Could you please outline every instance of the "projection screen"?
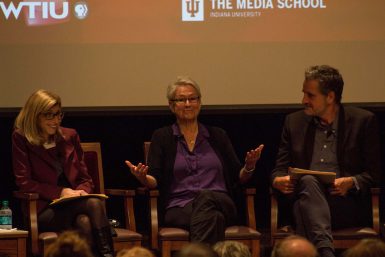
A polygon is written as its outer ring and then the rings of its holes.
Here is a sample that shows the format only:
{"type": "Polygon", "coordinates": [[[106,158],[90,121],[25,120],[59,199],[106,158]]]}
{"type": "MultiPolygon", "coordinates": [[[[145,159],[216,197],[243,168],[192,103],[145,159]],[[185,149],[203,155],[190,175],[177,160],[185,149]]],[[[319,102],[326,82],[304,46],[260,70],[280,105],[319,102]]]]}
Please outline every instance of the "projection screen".
{"type": "Polygon", "coordinates": [[[203,103],[207,105],[280,104],[300,103],[304,69],[310,65],[329,64],[339,69],[345,80],[343,102],[385,102],[385,0],[166,0],[112,0],[67,1],[63,0],[37,1],[0,1],[0,108],[20,107],[34,90],[44,88],[59,93],[66,107],[123,106],[161,106],[167,104],[165,94],[167,85],[179,75],[189,75],[200,84],[203,95],[203,103]]]}

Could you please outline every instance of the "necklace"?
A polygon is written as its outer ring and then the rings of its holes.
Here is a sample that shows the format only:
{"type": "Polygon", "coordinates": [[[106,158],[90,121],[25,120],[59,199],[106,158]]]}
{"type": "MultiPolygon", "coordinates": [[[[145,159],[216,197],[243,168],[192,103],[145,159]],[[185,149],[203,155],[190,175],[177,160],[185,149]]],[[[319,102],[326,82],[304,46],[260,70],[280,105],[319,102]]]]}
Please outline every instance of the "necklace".
{"type": "Polygon", "coordinates": [[[187,136],[185,133],[184,137],[188,147],[191,152],[194,148],[196,140],[197,134],[194,133],[192,136],[187,136]]]}
{"type": "Polygon", "coordinates": [[[187,127],[183,127],[185,128],[180,128],[181,132],[182,133],[186,143],[190,151],[192,151],[195,145],[197,134],[198,136],[198,127],[190,127],[188,130],[187,127]]]}

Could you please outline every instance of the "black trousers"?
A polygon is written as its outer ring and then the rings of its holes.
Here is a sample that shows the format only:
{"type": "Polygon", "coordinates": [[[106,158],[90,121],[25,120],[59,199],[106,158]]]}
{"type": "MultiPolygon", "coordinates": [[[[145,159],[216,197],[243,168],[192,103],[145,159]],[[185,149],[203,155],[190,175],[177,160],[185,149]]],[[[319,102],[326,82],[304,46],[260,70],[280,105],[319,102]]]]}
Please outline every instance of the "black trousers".
{"type": "Polygon", "coordinates": [[[190,231],[190,241],[197,242],[207,243],[212,245],[219,241],[223,241],[225,238],[225,228],[235,223],[237,215],[236,207],[233,201],[226,193],[203,190],[198,194],[194,200],[182,208],[180,207],[174,207],[167,210],[165,214],[165,225],[186,229],[190,231]]]}
{"type": "Polygon", "coordinates": [[[362,223],[365,218],[365,211],[367,204],[362,203],[362,198],[352,194],[345,196],[332,196],[328,193],[327,188],[314,177],[309,175],[301,178],[296,186],[295,198],[293,205],[293,212],[296,228],[296,233],[309,239],[318,249],[326,247],[333,249],[333,240],[331,232],[332,227],[335,228],[352,227],[362,223]]]}

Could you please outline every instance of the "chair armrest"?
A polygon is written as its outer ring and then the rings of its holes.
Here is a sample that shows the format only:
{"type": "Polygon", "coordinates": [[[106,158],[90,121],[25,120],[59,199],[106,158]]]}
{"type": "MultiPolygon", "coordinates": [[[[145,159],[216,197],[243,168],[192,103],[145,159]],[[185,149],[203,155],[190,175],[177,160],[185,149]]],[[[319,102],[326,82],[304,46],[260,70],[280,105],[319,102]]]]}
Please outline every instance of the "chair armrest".
{"type": "Polygon", "coordinates": [[[135,195],[135,190],[131,190],[117,189],[105,189],[105,193],[108,195],[117,196],[130,197],[134,197],[135,195]]]}
{"type": "Polygon", "coordinates": [[[135,190],[112,189],[105,189],[105,193],[108,195],[117,196],[123,197],[124,205],[124,209],[125,219],[126,229],[128,229],[132,231],[136,231],[136,225],[134,209],[133,197],[135,196],[135,190]]]}
{"type": "Polygon", "coordinates": [[[379,206],[379,202],[380,188],[371,188],[371,193],[372,209],[373,227],[374,230],[378,233],[380,233],[380,223],[379,206]]]}
{"type": "Polygon", "coordinates": [[[254,188],[248,188],[244,190],[244,192],[246,199],[246,212],[247,222],[247,226],[255,230],[256,230],[256,220],[255,215],[254,198],[256,194],[256,189],[254,188]]]}
{"type": "Polygon", "coordinates": [[[273,242],[273,238],[271,237],[277,233],[278,227],[278,203],[275,195],[272,188],[270,188],[270,192],[271,208],[271,226],[270,230],[271,238],[271,242],[273,242]]]}
{"type": "Polygon", "coordinates": [[[150,244],[152,249],[159,249],[158,238],[159,223],[158,222],[158,203],[159,191],[154,189],[149,189],[145,187],[140,187],[136,189],[136,193],[139,195],[146,195],[148,198],[148,202],[150,210],[150,222],[151,236],[151,240],[150,244]]]}
{"type": "Polygon", "coordinates": [[[19,199],[22,200],[35,200],[39,199],[39,195],[38,193],[24,192],[18,191],[14,191],[13,193],[14,197],[19,199]]]}
{"type": "Polygon", "coordinates": [[[38,238],[38,233],[37,212],[37,201],[39,198],[39,194],[37,193],[14,191],[13,194],[15,198],[19,199],[23,202],[25,203],[27,213],[26,214],[26,220],[31,240],[31,250],[34,255],[38,255],[40,253],[39,249],[38,238]]]}

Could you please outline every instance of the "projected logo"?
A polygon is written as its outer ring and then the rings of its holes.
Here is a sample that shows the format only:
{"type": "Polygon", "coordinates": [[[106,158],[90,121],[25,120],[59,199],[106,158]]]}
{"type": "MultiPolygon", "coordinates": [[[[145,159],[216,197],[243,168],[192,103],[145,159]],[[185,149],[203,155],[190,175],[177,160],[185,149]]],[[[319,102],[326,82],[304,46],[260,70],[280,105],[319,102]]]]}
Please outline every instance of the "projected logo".
{"type": "Polygon", "coordinates": [[[76,18],[81,19],[85,19],[87,17],[88,13],[88,7],[86,2],[82,1],[83,2],[78,2],[74,5],[74,9],[75,13],[74,14],[76,18]]]}
{"type": "Polygon", "coordinates": [[[182,0],[182,21],[204,21],[204,0],[182,0]]]}
{"type": "MultiPolygon", "coordinates": [[[[67,22],[70,18],[70,13],[69,2],[66,0],[45,0],[39,1],[29,0],[26,0],[15,3],[10,1],[7,5],[4,1],[0,1],[0,17],[2,12],[5,19],[8,20],[13,18],[17,20],[20,18],[20,14],[23,13],[26,21],[27,25],[33,26],[53,24],[67,22]]],[[[82,2],[77,2],[74,6],[74,15],[79,19],[83,19],[87,17],[88,13],[88,7],[85,1],[80,1],[82,2]]]]}

